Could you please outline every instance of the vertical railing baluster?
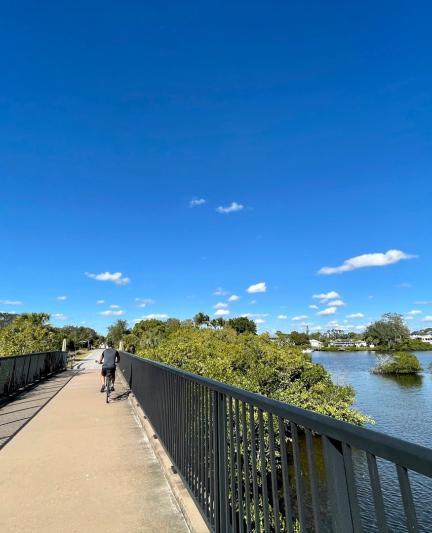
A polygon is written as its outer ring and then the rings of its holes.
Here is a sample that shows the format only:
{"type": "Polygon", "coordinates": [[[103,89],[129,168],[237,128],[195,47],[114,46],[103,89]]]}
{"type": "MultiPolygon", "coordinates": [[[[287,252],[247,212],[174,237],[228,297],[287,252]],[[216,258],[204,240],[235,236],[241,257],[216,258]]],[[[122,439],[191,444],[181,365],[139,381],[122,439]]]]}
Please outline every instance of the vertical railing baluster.
{"type": "Polygon", "coordinates": [[[245,487],[245,499],[246,521],[247,532],[250,533],[251,531],[251,514],[250,479],[249,451],[249,444],[247,424],[246,420],[247,418],[247,410],[246,403],[242,401],[241,417],[242,415],[242,433],[243,437],[244,457],[244,465],[245,487]]]}
{"type": "Polygon", "coordinates": [[[409,533],[415,533],[419,530],[416,513],[409,479],[407,469],[397,464],[396,466],[401,493],[407,524],[407,526],[409,533]]]}
{"type": "Polygon", "coordinates": [[[315,533],[319,533],[321,529],[320,526],[321,521],[320,520],[318,483],[316,467],[314,454],[313,439],[312,433],[309,429],[305,428],[304,430],[306,439],[306,446],[308,462],[311,493],[313,516],[315,530],[315,533]]]}
{"type": "Polygon", "coordinates": [[[253,494],[254,502],[254,506],[255,526],[254,530],[258,533],[260,533],[261,527],[259,508],[258,480],[257,477],[258,472],[257,465],[257,452],[256,443],[255,420],[255,411],[254,407],[251,403],[249,406],[250,416],[249,420],[250,424],[251,440],[251,453],[252,475],[253,494]]]}
{"type": "Polygon", "coordinates": [[[354,533],[361,533],[362,531],[361,518],[356,485],[354,469],[353,467],[352,450],[351,446],[345,443],[342,443],[342,449],[345,468],[346,480],[350,505],[354,533]]]}
{"type": "Polygon", "coordinates": [[[269,503],[268,499],[266,457],[265,443],[264,434],[263,411],[259,408],[258,410],[259,445],[260,451],[261,474],[262,488],[262,497],[264,520],[264,529],[266,533],[270,531],[269,522],[269,503]]]}
{"type": "Polygon", "coordinates": [[[274,523],[274,532],[279,533],[280,529],[279,503],[278,494],[278,489],[276,473],[275,446],[275,437],[273,423],[273,415],[269,412],[268,419],[269,443],[270,460],[271,470],[272,496],[272,500],[274,523]]]}
{"type": "Polygon", "coordinates": [[[296,485],[297,507],[301,531],[306,531],[306,514],[304,494],[303,479],[301,468],[301,463],[299,442],[297,425],[290,421],[290,427],[292,439],[292,444],[294,465],[295,479],[296,485]]]}
{"type": "Polygon", "coordinates": [[[283,487],[285,518],[287,533],[293,533],[293,517],[291,501],[291,494],[289,477],[287,453],[287,446],[285,436],[285,424],[282,418],[278,416],[278,423],[280,439],[281,466],[282,470],[282,479],[283,487]]]}
{"type": "Polygon", "coordinates": [[[380,481],[378,469],[376,461],[376,457],[372,453],[366,452],[369,473],[372,489],[373,498],[378,528],[380,533],[387,533],[388,531],[386,520],[384,503],[380,481]]]}
{"type": "Polygon", "coordinates": [[[244,523],[243,500],[243,470],[242,465],[241,442],[241,431],[240,427],[239,404],[239,400],[235,398],[235,425],[236,433],[237,455],[237,466],[238,500],[238,521],[239,527],[238,529],[239,533],[243,533],[244,529],[244,523]]]}

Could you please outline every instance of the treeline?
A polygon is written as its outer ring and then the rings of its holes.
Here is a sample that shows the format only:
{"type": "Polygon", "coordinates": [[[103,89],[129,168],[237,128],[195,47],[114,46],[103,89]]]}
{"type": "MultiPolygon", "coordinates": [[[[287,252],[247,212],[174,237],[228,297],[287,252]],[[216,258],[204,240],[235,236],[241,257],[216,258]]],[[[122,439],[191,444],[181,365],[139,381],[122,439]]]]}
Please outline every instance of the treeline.
{"type": "Polygon", "coordinates": [[[73,326],[55,327],[49,323],[50,314],[44,313],[26,313],[18,315],[3,313],[0,319],[0,356],[11,355],[16,355],[35,352],[60,350],[64,339],[66,338],[68,350],[75,350],[81,346],[86,347],[98,346],[105,340],[94,329],[81,326],[73,326]]]}
{"type": "Polygon", "coordinates": [[[128,329],[126,321],[119,320],[109,328],[107,339],[117,346],[122,341],[127,351],[223,382],[340,419],[358,424],[364,423],[368,418],[352,407],[355,397],[354,389],[349,386],[340,386],[333,383],[329,374],[321,365],[312,362],[310,356],[304,353],[299,347],[285,345],[267,334],[256,335],[256,327],[254,322],[245,317],[212,324],[195,318],[194,320],[144,320],[136,323],[132,329],[128,329]]]}

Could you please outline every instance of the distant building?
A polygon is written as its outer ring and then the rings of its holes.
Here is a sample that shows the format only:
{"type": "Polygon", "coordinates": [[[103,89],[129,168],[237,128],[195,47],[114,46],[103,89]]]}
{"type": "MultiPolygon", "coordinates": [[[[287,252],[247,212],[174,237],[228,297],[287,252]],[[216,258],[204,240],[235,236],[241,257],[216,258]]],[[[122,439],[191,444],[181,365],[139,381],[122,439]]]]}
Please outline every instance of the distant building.
{"type": "Polygon", "coordinates": [[[343,339],[337,339],[331,342],[331,346],[333,346],[339,348],[351,348],[355,347],[358,348],[363,347],[367,347],[367,343],[366,342],[361,340],[343,339]]]}
{"type": "Polygon", "coordinates": [[[426,334],[422,335],[417,334],[413,334],[409,336],[411,337],[409,338],[419,340],[421,341],[430,344],[432,344],[432,334],[426,334]]]}
{"type": "Polygon", "coordinates": [[[314,339],[310,339],[310,341],[309,341],[312,348],[316,350],[320,350],[321,349],[323,344],[321,341],[314,339]]]}

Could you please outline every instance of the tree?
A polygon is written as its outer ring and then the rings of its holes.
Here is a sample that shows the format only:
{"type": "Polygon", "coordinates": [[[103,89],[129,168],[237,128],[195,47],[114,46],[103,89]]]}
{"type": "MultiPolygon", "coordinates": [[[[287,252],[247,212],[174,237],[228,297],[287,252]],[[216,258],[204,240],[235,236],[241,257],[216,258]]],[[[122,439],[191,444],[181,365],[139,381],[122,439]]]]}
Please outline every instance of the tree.
{"type": "Polygon", "coordinates": [[[50,315],[45,313],[26,313],[16,317],[12,322],[0,330],[0,355],[16,355],[28,353],[59,350],[61,349],[61,341],[57,332],[53,327],[48,324],[50,315]]]}
{"type": "Polygon", "coordinates": [[[329,415],[344,420],[360,424],[369,419],[351,408],[355,395],[353,387],[335,385],[327,371],[320,365],[313,363],[310,358],[297,347],[281,347],[266,334],[260,335],[244,332],[239,335],[235,329],[230,327],[222,329],[180,327],[171,331],[162,338],[156,346],[149,346],[138,350],[139,354],[191,372],[206,376],[223,382],[301,407],[329,415]]]}
{"type": "Polygon", "coordinates": [[[106,338],[108,343],[118,347],[120,342],[126,335],[130,333],[129,329],[128,329],[126,320],[119,320],[108,327],[108,333],[106,338]]]}
{"type": "Polygon", "coordinates": [[[16,319],[18,315],[13,313],[3,312],[1,312],[0,315],[0,329],[4,327],[5,327],[16,319]]]}
{"type": "Polygon", "coordinates": [[[232,318],[227,321],[228,326],[235,330],[238,334],[245,333],[249,333],[256,334],[257,330],[256,323],[252,320],[247,317],[242,317],[232,318]]]}
{"type": "Polygon", "coordinates": [[[422,368],[417,357],[413,354],[406,352],[395,352],[394,354],[385,356],[381,359],[379,364],[373,369],[373,373],[380,374],[406,374],[417,374],[422,371],[422,368]]]}
{"type": "Polygon", "coordinates": [[[292,331],[289,335],[291,343],[296,346],[306,346],[304,345],[310,346],[309,337],[307,334],[295,331],[292,331]]]}
{"type": "Polygon", "coordinates": [[[194,317],[194,322],[197,327],[199,327],[205,324],[208,325],[210,321],[210,319],[209,315],[207,315],[201,312],[198,312],[194,317]]]}
{"type": "Polygon", "coordinates": [[[367,341],[376,345],[391,349],[401,344],[409,339],[410,331],[404,322],[402,315],[395,313],[386,313],[381,318],[381,319],[371,324],[366,328],[364,336],[367,341]]]}
{"type": "Polygon", "coordinates": [[[68,325],[57,329],[58,333],[62,339],[66,337],[67,343],[67,349],[72,350],[76,349],[82,346],[88,347],[97,346],[102,342],[102,337],[93,329],[88,327],[68,325]]]}

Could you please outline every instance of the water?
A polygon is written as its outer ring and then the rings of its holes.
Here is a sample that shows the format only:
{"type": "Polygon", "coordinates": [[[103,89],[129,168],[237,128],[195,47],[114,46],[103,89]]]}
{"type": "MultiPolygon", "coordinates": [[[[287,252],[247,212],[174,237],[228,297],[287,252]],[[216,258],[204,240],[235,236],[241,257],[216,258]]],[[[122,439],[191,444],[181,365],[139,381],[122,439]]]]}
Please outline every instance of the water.
{"type": "MultiPolygon", "coordinates": [[[[367,424],[366,427],[424,446],[432,448],[432,375],[426,371],[432,362],[432,351],[427,352],[415,352],[425,372],[416,376],[382,376],[370,373],[377,363],[377,356],[372,352],[313,352],[312,357],[314,362],[322,364],[330,373],[334,382],[342,385],[351,384],[356,392],[356,401],[354,407],[375,419],[374,425],[367,424]]],[[[400,511],[402,507],[394,467],[385,461],[380,461],[379,466],[389,524],[392,531],[406,531],[403,516],[400,511]]],[[[432,481],[422,476],[410,475],[421,531],[432,531],[432,481]]],[[[368,476],[363,468],[359,481],[359,494],[363,496],[362,507],[366,510],[371,504],[368,476]]],[[[366,530],[375,531],[374,524],[367,524],[366,530]]]]}

